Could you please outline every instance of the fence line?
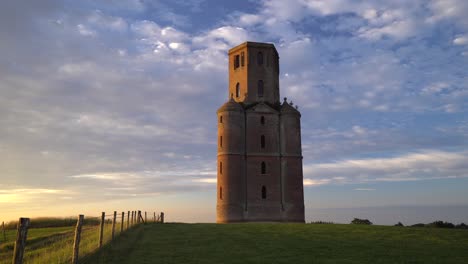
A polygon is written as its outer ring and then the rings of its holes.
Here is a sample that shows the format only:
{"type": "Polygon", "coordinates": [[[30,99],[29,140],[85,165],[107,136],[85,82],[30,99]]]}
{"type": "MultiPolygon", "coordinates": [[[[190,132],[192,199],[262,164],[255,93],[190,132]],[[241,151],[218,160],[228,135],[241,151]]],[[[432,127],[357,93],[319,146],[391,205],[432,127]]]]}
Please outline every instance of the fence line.
{"type": "MultiPolygon", "coordinates": [[[[120,218],[120,233],[119,229],[115,230],[118,220],[117,211],[114,211],[113,214],[106,215],[106,212],[102,212],[99,223],[99,227],[94,229],[88,228],[83,228],[86,219],[99,219],[99,217],[88,217],[85,219],[84,215],[79,214],[74,232],[74,238],[70,237],[70,243],[72,243],[71,262],[73,264],[77,264],[80,257],[80,243],[82,239],[83,230],[85,230],[86,234],[99,234],[98,243],[98,249],[102,247],[103,243],[114,240],[117,234],[121,235],[124,231],[125,223],[125,212],[122,212],[120,218]],[[104,239],[105,233],[106,233],[108,238],[104,239]],[[106,232],[104,232],[105,226],[107,226],[106,232]],[[109,231],[112,233],[109,239],[109,231]],[[110,231],[109,229],[110,225],[112,225],[110,231]],[[110,217],[107,221],[106,217],[110,217]]],[[[20,218],[17,226],[16,239],[14,245],[13,259],[12,264],[22,264],[25,253],[25,249],[27,240],[28,230],[31,225],[31,222],[29,218],[20,218]]],[[[142,211],[136,210],[127,212],[126,230],[141,223],[146,224],[147,223],[147,212],[145,211],[145,215],[143,219],[142,211]]],[[[157,215],[154,211],[153,218],[153,222],[158,223],[163,223],[164,213],[162,212],[157,215]]],[[[89,251],[89,243],[98,237],[93,235],[84,241],[85,251],[91,252],[95,250],[89,251]],[[91,237],[96,237],[92,239],[91,237]]],[[[6,243],[5,224],[2,221],[3,239],[6,243]]],[[[68,253],[66,258],[69,258],[68,253]]]]}

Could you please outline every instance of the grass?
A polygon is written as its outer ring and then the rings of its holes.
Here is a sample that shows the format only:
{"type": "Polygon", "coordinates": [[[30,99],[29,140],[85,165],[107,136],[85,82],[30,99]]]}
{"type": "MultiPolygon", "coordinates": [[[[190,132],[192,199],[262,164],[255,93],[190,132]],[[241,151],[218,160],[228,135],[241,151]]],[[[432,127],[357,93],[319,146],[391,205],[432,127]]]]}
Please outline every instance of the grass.
{"type": "Polygon", "coordinates": [[[302,224],[251,224],[227,224],[223,225],[209,224],[153,224],[138,226],[131,232],[124,233],[114,241],[85,259],[82,263],[244,263],[400,263],[468,263],[468,230],[428,228],[413,228],[381,226],[347,225],[330,224],[324,225],[302,224]]]}
{"type": "MultiPolygon", "coordinates": [[[[74,234],[74,227],[68,227],[45,228],[29,228],[24,257],[24,263],[71,263],[74,234]]],[[[98,249],[99,231],[99,226],[93,225],[83,225],[80,247],[80,256],[86,256],[98,249]]],[[[6,230],[6,241],[4,241],[2,232],[0,235],[0,264],[7,263],[11,263],[13,254],[14,245],[14,241],[16,237],[16,230],[6,230]]],[[[106,222],[104,230],[104,238],[103,243],[105,244],[109,242],[111,238],[112,225],[106,222]]],[[[120,225],[116,226],[116,234],[119,235],[120,225]]]]}

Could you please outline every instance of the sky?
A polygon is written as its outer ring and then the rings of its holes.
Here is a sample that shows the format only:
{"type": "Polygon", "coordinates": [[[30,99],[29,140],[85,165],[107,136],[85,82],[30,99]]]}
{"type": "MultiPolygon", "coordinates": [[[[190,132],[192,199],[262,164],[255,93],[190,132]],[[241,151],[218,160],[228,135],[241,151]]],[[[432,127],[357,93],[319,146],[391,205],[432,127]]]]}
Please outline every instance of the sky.
{"type": "Polygon", "coordinates": [[[41,1],[7,0],[0,4],[0,209],[4,221],[20,217],[85,215],[98,216],[101,211],[164,211],[168,221],[199,222],[214,222],[216,213],[216,111],[228,98],[228,49],[246,41],[274,43],[280,55],[280,96],[289,98],[301,111],[306,221],[319,220],[349,222],[354,217],[366,217],[379,224],[428,222],[436,220],[468,222],[468,15],[468,0],[373,0],[363,1],[327,0],[254,0],[234,1],[197,0],[148,1],[144,0],[45,0],[41,1]]]}

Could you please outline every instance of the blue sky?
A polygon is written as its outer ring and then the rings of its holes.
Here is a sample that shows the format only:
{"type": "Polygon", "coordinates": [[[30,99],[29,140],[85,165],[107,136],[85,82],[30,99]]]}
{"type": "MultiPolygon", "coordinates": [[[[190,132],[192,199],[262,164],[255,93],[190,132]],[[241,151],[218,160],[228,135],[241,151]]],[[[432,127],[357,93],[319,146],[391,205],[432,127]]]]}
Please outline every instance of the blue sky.
{"type": "MultiPolygon", "coordinates": [[[[345,218],[329,208],[386,208],[439,207],[454,208],[443,220],[468,221],[468,214],[458,214],[459,206],[468,206],[468,73],[468,2],[464,0],[390,1],[299,0],[227,1],[202,0],[184,1],[143,1],[137,0],[65,1],[46,0],[42,1],[5,1],[0,6],[0,209],[11,219],[21,216],[97,214],[103,210],[164,210],[170,220],[215,222],[216,146],[216,109],[227,100],[227,50],[247,40],[274,43],[280,55],[280,93],[294,102],[302,113],[302,132],[306,213],[307,220],[331,220],[347,222],[346,218],[362,211],[351,212],[345,218]]],[[[410,222],[436,220],[428,208],[423,219],[406,215],[400,217],[410,222]]],[[[380,211],[367,216],[386,224],[398,220],[398,216],[386,221],[380,211]]]]}

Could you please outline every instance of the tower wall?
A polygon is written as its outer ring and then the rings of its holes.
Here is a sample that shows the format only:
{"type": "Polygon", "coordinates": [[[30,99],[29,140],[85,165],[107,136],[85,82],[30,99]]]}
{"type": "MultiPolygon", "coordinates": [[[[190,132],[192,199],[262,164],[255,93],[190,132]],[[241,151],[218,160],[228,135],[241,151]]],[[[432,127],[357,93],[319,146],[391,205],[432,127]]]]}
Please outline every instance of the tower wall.
{"type": "Polygon", "coordinates": [[[284,207],[283,220],[290,222],[304,222],[304,205],[303,182],[302,159],[300,124],[300,115],[298,112],[290,111],[284,111],[281,116],[280,129],[281,129],[282,159],[281,163],[282,179],[284,191],[284,207]]]}
{"type": "Polygon", "coordinates": [[[244,121],[244,114],[242,110],[222,110],[218,112],[218,155],[217,159],[218,163],[217,178],[217,222],[221,223],[228,222],[234,222],[243,221],[243,215],[245,199],[245,167],[244,152],[245,148],[244,141],[245,130],[244,121]]]}

